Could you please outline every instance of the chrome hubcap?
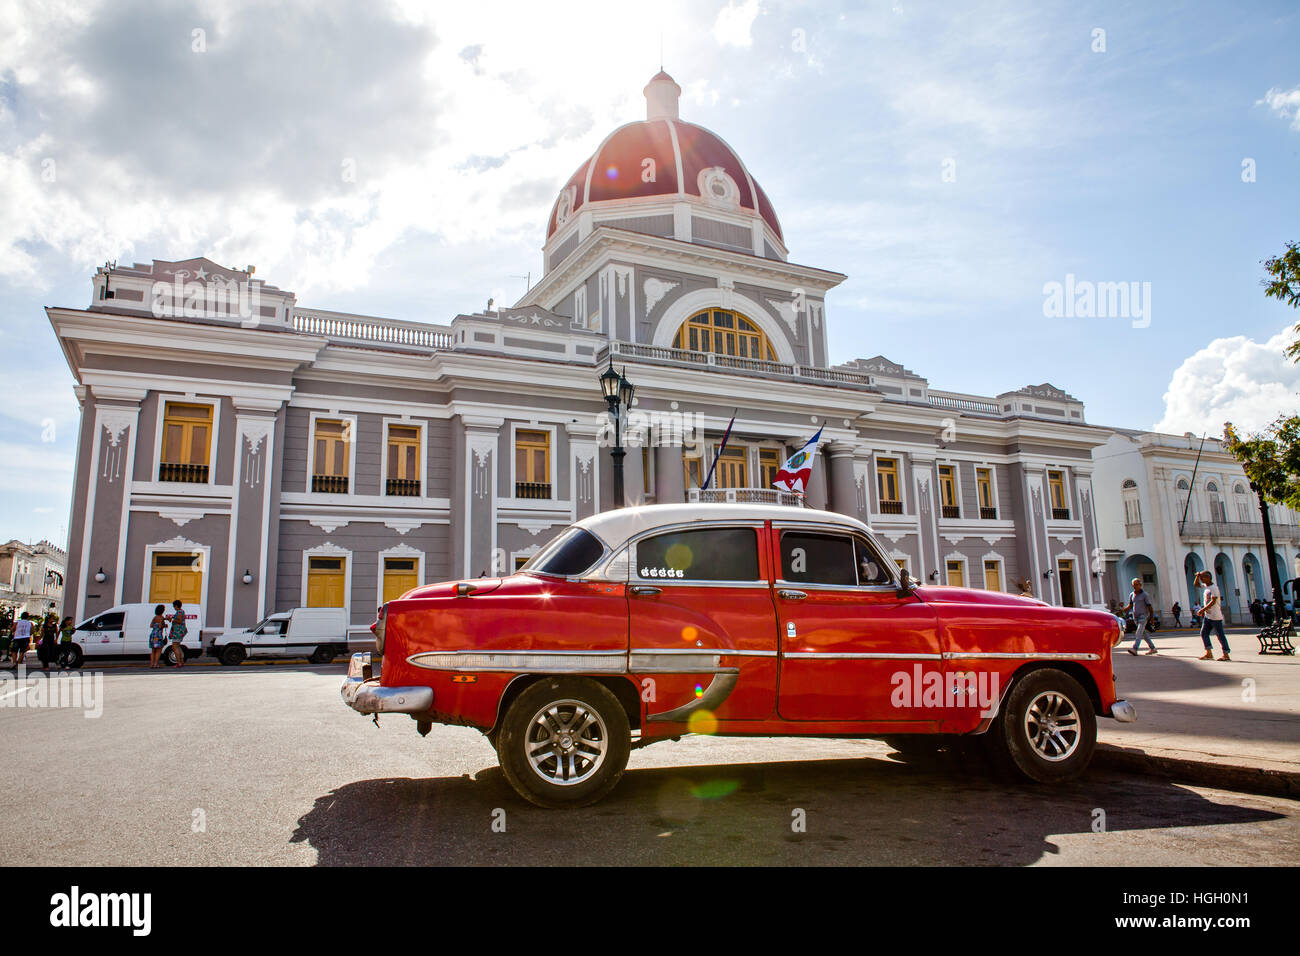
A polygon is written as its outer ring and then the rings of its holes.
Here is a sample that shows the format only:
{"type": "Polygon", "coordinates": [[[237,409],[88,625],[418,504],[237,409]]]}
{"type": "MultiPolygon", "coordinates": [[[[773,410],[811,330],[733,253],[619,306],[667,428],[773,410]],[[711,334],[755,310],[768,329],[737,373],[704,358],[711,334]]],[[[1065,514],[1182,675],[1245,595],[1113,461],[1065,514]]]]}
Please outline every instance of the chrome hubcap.
{"type": "Polygon", "coordinates": [[[1027,709],[1024,721],[1026,737],[1038,756],[1050,762],[1060,762],[1070,757],[1076,750],[1080,741],[1081,723],[1078,712],[1067,696],[1055,691],[1045,691],[1035,697],[1027,709]]]}
{"type": "Polygon", "coordinates": [[[603,764],[607,756],[609,736],[602,717],[587,705],[577,700],[561,700],[549,704],[537,712],[530,722],[525,745],[528,760],[534,772],[547,783],[562,786],[572,786],[590,779],[603,764]]]}

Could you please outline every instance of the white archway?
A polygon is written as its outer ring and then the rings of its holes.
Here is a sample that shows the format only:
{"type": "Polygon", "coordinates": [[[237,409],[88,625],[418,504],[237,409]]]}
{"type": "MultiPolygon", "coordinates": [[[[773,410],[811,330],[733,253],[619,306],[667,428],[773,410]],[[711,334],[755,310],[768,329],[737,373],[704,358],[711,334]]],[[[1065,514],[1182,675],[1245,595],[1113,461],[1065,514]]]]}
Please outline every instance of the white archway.
{"type": "Polygon", "coordinates": [[[795,364],[794,351],[782,328],[766,309],[750,298],[727,288],[709,288],[688,293],[667,306],[656,327],[652,344],[659,347],[671,347],[677,332],[684,322],[698,312],[713,308],[740,312],[763,331],[775,353],[777,361],[786,364],[795,364]]]}

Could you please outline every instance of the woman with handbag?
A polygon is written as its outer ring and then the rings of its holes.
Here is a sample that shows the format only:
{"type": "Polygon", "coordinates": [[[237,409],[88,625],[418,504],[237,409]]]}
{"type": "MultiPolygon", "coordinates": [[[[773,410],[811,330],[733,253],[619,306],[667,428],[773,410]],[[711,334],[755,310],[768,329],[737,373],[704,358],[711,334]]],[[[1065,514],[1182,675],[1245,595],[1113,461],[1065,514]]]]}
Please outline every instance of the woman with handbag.
{"type": "Polygon", "coordinates": [[[183,641],[187,633],[187,627],[185,623],[185,615],[181,600],[177,599],[171,603],[175,612],[172,616],[169,638],[171,642],[175,665],[179,668],[183,667],[185,659],[183,641]]]}
{"type": "Polygon", "coordinates": [[[155,607],[149,635],[150,661],[150,669],[159,669],[161,665],[159,659],[167,641],[167,619],[165,615],[165,605],[159,604],[155,607]]]}

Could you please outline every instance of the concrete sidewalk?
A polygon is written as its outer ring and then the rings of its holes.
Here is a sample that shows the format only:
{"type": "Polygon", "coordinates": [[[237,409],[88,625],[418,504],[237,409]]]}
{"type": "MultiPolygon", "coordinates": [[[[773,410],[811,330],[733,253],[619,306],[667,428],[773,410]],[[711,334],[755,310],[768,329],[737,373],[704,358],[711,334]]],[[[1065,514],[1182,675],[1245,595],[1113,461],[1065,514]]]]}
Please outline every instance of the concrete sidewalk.
{"type": "MultiPolygon", "coordinates": [[[[1147,657],[1145,642],[1139,657],[1126,653],[1132,642],[1131,635],[1113,651],[1119,695],[1135,704],[1139,720],[1128,725],[1105,719],[1099,721],[1098,763],[1132,772],[1155,773],[1206,785],[1300,798],[1300,656],[1260,655],[1255,628],[1241,628],[1228,631],[1232,661],[1198,661],[1204,650],[1197,631],[1159,631],[1153,637],[1159,654],[1147,657]]],[[[1222,654],[1215,640],[1215,658],[1222,654]]]]}

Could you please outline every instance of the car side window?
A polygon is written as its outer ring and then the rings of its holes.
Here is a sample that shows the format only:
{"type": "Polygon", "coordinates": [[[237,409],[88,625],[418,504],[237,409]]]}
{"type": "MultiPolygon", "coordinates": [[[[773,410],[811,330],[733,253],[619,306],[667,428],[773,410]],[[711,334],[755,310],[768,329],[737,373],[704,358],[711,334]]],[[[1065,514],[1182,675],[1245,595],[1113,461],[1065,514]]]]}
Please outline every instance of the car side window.
{"type": "Polygon", "coordinates": [[[752,528],[715,528],[671,531],[637,541],[635,576],[643,580],[716,581],[757,581],[759,577],[756,530],[752,528]]]}
{"type": "Polygon", "coordinates": [[[122,629],[124,620],[124,612],[109,612],[101,615],[82,625],[78,630],[93,631],[110,631],[122,629]]]}
{"type": "Polygon", "coordinates": [[[849,535],[804,531],[783,531],[781,537],[782,579],[792,583],[850,586],[857,586],[858,578],[855,563],[855,540],[849,535]]]}
{"type": "Polygon", "coordinates": [[[887,586],[893,584],[889,564],[868,541],[862,538],[855,538],[855,547],[859,580],[859,585],[870,586],[887,586]]]}

